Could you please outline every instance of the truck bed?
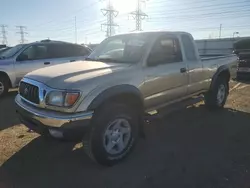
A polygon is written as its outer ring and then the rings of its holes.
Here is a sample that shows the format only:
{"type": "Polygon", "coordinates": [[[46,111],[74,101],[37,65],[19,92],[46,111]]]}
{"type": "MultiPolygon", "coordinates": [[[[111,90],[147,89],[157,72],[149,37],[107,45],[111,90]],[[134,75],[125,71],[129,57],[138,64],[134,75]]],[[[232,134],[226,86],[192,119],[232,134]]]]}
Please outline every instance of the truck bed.
{"type": "Polygon", "coordinates": [[[200,55],[202,61],[212,60],[226,58],[231,57],[236,55],[234,54],[209,54],[205,55],[200,55]]]}

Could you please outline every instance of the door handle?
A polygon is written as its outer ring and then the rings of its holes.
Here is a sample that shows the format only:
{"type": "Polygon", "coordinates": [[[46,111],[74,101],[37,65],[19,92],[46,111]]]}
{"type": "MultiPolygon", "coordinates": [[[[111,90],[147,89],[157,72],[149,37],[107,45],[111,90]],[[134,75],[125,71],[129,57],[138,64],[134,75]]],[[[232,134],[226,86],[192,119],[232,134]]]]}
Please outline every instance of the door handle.
{"type": "Polygon", "coordinates": [[[49,62],[44,62],[44,65],[49,65],[51,63],[49,62]]]}
{"type": "Polygon", "coordinates": [[[180,71],[182,73],[184,73],[188,70],[185,68],[181,68],[180,71]]]}
{"type": "Polygon", "coordinates": [[[77,60],[70,60],[70,62],[75,62],[77,60]]]}

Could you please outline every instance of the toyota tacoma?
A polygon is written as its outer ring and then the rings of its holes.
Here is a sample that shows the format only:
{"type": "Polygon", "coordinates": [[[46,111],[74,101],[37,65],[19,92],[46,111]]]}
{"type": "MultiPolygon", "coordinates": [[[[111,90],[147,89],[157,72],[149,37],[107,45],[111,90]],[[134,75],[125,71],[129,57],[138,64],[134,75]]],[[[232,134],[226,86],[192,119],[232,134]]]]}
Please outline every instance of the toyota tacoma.
{"type": "Polygon", "coordinates": [[[50,135],[57,138],[69,139],[80,135],[83,141],[83,147],[90,158],[102,165],[112,165],[126,158],[134,147],[138,138],[143,132],[143,125],[145,112],[150,112],[187,99],[194,96],[204,95],[205,103],[210,109],[218,109],[224,107],[229,91],[229,79],[236,77],[237,57],[233,54],[210,57],[200,57],[192,36],[185,32],[177,32],[157,31],[155,32],[143,32],[123,34],[110,37],[104,40],[90,55],[86,60],[62,64],[40,69],[27,74],[20,82],[19,92],[15,99],[17,106],[17,111],[23,124],[42,135],[50,135]]]}

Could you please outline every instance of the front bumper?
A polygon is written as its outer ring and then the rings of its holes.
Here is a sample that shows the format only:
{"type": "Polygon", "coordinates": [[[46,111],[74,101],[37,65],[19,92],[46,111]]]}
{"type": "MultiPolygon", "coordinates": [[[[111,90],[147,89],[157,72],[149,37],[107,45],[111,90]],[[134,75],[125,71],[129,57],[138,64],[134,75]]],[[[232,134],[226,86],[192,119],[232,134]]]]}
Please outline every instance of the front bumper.
{"type": "Polygon", "coordinates": [[[250,78],[250,72],[242,72],[238,71],[237,74],[237,80],[241,81],[242,80],[249,80],[250,78]]]}
{"type": "Polygon", "coordinates": [[[92,111],[87,112],[75,113],[67,113],[57,112],[40,108],[34,106],[21,99],[21,98],[18,94],[15,99],[16,107],[16,112],[17,112],[22,123],[31,129],[38,133],[43,134],[49,130],[59,130],[63,132],[68,131],[74,131],[79,133],[82,131],[87,131],[90,125],[90,120],[92,119],[93,113],[92,111]],[[80,132],[78,131],[81,130],[80,132]]]}

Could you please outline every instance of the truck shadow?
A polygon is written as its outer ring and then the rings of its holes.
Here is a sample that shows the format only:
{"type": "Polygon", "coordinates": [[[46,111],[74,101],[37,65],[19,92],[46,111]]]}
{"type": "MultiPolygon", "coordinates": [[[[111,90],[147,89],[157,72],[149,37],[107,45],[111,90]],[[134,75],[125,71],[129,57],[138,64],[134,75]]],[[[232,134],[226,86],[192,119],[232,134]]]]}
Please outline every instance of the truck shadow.
{"type": "Polygon", "coordinates": [[[16,115],[15,108],[15,101],[14,101],[16,94],[17,96],[17,91],[13,90],[11,90],[7,95],[2,98],[0,98],[0,112],[1,116],[0,121],[0,131],[2,130],[10,127],[20,123],[20,122],[16,115]]]}
{"type": "Polygon", "coordinates": [[[36,138],[16,153],[0,167],[0,180],[11,186],[28,188],[31,187],[44,187],[48,188],[53,187],[58,187],[62,188],[67,187],[168,187],[205,187],[217,187],[222,184],[226,187],[227,183],[234,184],[236,178],[242,176],[242,170],[250,169],[250,146],[249,148],[250,139],[249,135],[250,129],[250,114],[230,109],[226,109],[212,113],[201,106],[188,108],[166,116],[160,119],[155,119],[145,125],[146,139],[140,140],[135,150],[126,161],[110,168],[100,166],[92,162],[84,153],[82,148],[74,149],[75,143],[66,143],[40,137],[36,138]]]}

